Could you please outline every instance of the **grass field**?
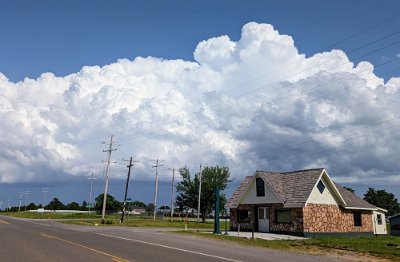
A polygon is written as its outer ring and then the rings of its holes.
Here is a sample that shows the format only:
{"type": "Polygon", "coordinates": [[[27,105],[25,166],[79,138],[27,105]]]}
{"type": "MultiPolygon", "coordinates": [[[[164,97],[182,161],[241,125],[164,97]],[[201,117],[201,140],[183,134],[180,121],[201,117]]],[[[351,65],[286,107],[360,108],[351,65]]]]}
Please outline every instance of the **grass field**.
{"type": "MultiPolygon", "coordinates": [[[[33,212],[12,212],[8,213],[0,213],[0,214],[14,217],[36,219],[69,219],[64,221],[59,221],[59,222],[71,224],[93,226],[97,225],[100,226],[118,226],[141,227],[168,228],[177,228],[185,229],[185,224],[182,218],[175,217],[171,223],[169,216],[163,219],[141,218],[137,216],[125,216],[124,223],[118,223],[122,215],[116,214],[106,216],[105,224],[101,224],[101,216],[96,214],[78,213],[68,213],[64,214],[52,212],[39,213],[33,212]]],[[[187,229],[213,229],[213,221],[208,221],[204,223],[197,223],[196,219],[189,219],[187,223],[187,229]]],[[[222,220],[220,225],[223,225],[222,220]]],[[[229,227],[229,222],[226,226],[229,227]]]]}
{"type": "Polygon", "coordinates": [[[64,213],[46,212],[42,213],[32,212],[2,212],[0,215],[10,216],[15,217],[23,218],[38,219],[87,219],[100,218],[100,216],[93,213],[87,214],[89,213],[64,213]]]}
{"type": "Polygon", "coordinates": [[[323,255],[334,252],[342,256],[352,256],[353,258],[357,258],[356,261],[363,261],[365,255],[374,257],[378,259],[386,259],[392,261],[400,261],[400,238],[391,236],[365,237],[342,237],[344,238],[335,237],[313,238],[301,240],[273,240],[251,239],[220,235],[207,234],[196,231],[180,231],[179,234],[188,234],[201,237],[205,237],[224,241],[233,242],[243,245],[283,250],[293,252],[319,254],[323,255]]]}

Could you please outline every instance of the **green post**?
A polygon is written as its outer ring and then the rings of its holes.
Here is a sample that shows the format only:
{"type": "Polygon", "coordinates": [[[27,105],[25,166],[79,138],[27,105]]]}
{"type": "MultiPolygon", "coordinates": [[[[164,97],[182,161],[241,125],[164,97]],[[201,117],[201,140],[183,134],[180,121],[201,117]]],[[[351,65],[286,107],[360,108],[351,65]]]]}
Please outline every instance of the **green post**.
{"type": "Polygon", "coordinates": [[[220,197],[220,193],[218,188],[216,188],[215,191],[215,195],[216,199],[215,204],[215,210],[214,227],[214,234],[221,234],[220,228],[219,217],[219,213],[220,197]]]}

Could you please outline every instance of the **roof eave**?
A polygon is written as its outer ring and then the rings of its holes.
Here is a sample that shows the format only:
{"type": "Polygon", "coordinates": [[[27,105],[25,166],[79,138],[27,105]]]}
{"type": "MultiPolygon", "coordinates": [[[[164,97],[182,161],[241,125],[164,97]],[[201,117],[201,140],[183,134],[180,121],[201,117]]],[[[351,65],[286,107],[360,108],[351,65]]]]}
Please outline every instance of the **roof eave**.
{"type": "Polygon", "coordinates": [[[347,207],[343,207],[347,210],[365,210],[374,211],[378,211],[379,209],[380,208],[376,208],[370,207],[372,208],[362,207],[353,207],[345,206],[347,207]]]}

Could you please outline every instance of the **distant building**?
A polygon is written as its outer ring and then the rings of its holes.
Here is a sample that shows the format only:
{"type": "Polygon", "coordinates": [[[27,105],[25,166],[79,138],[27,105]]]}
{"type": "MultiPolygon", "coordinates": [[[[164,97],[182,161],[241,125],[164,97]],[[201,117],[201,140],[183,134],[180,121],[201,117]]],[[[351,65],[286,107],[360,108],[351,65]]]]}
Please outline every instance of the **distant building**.
{"type": "Polygon", "coordinates": [[[400,236],[400,213],[398,214],[397,214],[388,218],[389,219],[390,227],[390,235],[396,236],[400,236]]]}

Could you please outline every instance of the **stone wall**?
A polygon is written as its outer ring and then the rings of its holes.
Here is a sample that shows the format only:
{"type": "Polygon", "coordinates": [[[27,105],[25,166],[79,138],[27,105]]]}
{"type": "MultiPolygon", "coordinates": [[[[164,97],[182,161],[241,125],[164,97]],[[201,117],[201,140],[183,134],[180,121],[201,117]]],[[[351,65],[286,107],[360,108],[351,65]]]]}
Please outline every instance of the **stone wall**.
{"type": "Polygon", "coordinates": [[[303,232],[303,212],[302,208],[295,208],[291,209],[291,216],[292,222],[290,223],[277,223],[276,220],[276,210],[289,210],[283,208],[283,204],[273,204],[271,205],[270,214],[270,231],[281,232],[303,232]]]}
{"type": "Polygon", "coordinates": [[[347,210],[341,207],[333,205],[309,204],[303,209],[304,223],[304,232],[328,233],[345,232],[373,232],[372,215],[372,211],[360,210],[361,214],[362,226],[354,226],[353,210],[347,210]]]}
{"type": "Polygon", "coordinates": [[[254,205],[238,205],[240,206],[236,209],[230,209],[230,229],[236,231],[238,228],[238,210],[247,210],[252,211],[253,216],[252,217],[250,222],[249,223],[245,223],[241,222],[240,224],[241,230],[246,231],[251,231],[254,224],[255,219],[254,218],[254,205]]]}
{"type": "Polygon", "coordinates": [[[254,225],[255,230],[257,230],[257,226],[258,220],[256,211],[258,207],[269,207],[269,215],[270,231],[281,232],[303,232],[303,213],[301,208],[291,209],[292,213],[292,223],[276,223],[276,210],[282,210],[280,209],[289,210],[283,208],[283,204],[276,204],[254,205],[241,205],[236,209],[230,209],[230,229],[236,231],[238,228],[238,222],[237,218],[238,210],[247,210],[251,211],[253,215],[250,222],[246,223],[240,223],[240,227],[242,231],[251,231],[254,225]]]}

